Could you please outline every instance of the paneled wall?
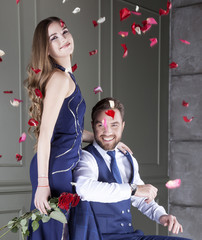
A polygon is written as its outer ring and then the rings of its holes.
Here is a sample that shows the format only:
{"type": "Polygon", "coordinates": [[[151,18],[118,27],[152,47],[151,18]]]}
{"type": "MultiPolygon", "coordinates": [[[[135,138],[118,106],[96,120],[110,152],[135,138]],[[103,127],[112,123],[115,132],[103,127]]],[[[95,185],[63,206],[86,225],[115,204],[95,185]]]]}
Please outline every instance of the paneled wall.
{"type": "Polygon", "coordinates": [[[175,61],[179,65],[177,69],[170,70],[170,113],[169,117],[170,125],[170,132],[169,136],[170,144],[169,169],[169,175],[171,179],[181,178],[182,184],[180,188],[169,191],[169,206],[170,212],[176,215],[182,223],[184,227],[184,233],[180,236],[188,237],[194,240],[201,240],[202,232],[201,226],[202,204],[201,195],[202,187],[201,183],[202,179],[202,172],[201,168],[202,160],[202,128],[201,119],[202,115],[201,110],[202,99],[201,95],[202,83],[202,47],[201,42],[202,36],[202,32],[199,27],[202,23],[202,2],[195,0],[179,0],[173,2],[173,7],[171,20],[170,57],[170,62],[175,61]],[[190,42],[190,45],[182,44],[179,39],[184,39],[190,42]],[[194,117],[191,122],[185,122],[182,116],[186,116],[190,119],[194,117]],[[189,106],[185,108],[182,104],[183,101],[189,102],[189,106]]]}
{"type": "MultiPolygon", "coordinates": [[[[23,81],[26,77],[26,67],[29,61],[34,28],[39,21],[49,16],[57,16],[65,20],[75,42],[75,49],[72,64],[77,63],[78,67],[75,74],[87,104],[87,109],[85,119],[85,128],[91,131],[90,122],[90,112],[95,103],[103,97],[112,96],[118,98],[124,103],[126,111],[126,126],[123,141],[130,146],[140,165],[140,172],[143,180],[158,187],[159,191],[157,202],[167,207],[167,192],[165,185],[167,178],[167,164],[168,94],[168,17],[159,17],[158,12],[159,8],[166,8],[166,1],[159,0],[152,3],[145,0],[67,0],[63,5],[62,0],[21,0],[18,5],[13,1],[1,0],[0,15],[0,28],[1,32],[0,47],[6,54],[0,64],[1,79],[0,88],[0,153],[2,157],[0,161],[0,225],[4,225],[11,218],[29,209],[31,194],[31,189],[29,177],[29,165],[32,158],[34,141],[28,135],[26,141],[19,145],[18,140],[22,132],[27,132],[28,127],[27,122],[29,118],[27,113],[28,103],[23,86],[23,81]],[[140,23],[148,17],[154,17],[159,24],[152,26],[150,31],[141,36],[132,34],[130,27],[133,22],[140,23]],[[140,7],[141,16],[134,15],[120,23],[119,10],[124,7],[134,10],[137,3],[140,7]],[[19,108],[12,107],[9,100],[14,98],[18,98],[23,100],[19,108]],[[95,28],[91,21],[106,16],[106,21],[101,25],[95,28]],[[123,53],[122,42],[128,46],[128,58],[122,58],[123,53]],[[151,49],[149,45],[152,37],[158,37],[158,44],[151,49]],[[95,95],[92,90],[100,84],[104,92],[95,95]],[[129,35],[126,39],[118,35],[118,31],[129,31],[129,35]],[[18,164],[15,158],[16,153],[23,155],[22,161],[18,164]],[[98,55],[89,56],[89,52],[98,48],[98,55]],[[75,7],[81,7],[81,12],[77,14],[72,13],[75,7]],[[2,94],[4,90],[13,90],[13,94],[9,95],[2,94]]],[[[167,229],[160,226],[140,215],[137,211],[133,209],[134,227],[141,229],[147,234],[162,234],[167,235],[167,229]]],[[[11,234],[8,239],[16,239],[16,234],[11,234]]]]}

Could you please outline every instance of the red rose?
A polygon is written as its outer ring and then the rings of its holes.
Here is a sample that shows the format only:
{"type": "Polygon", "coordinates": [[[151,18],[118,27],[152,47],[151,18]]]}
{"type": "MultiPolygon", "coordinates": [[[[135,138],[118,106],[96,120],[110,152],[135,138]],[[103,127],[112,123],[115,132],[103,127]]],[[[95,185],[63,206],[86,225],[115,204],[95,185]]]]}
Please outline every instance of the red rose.
{"type": "Polygon", "coordinates": [[[76,193],[75,195],[74,193],[73,198],[71,206],[74,207],[76,207],[78,204],[80,200],[80,198],[76,193]]]}
{"type": "Polygon", "coordinates": [[[72,193],[65,193],[65,192],[61,194],[58,200],[58,207],[62,209],[65,209],[67,212],[69,209],[69,207],[74,198],[72,193]]]}

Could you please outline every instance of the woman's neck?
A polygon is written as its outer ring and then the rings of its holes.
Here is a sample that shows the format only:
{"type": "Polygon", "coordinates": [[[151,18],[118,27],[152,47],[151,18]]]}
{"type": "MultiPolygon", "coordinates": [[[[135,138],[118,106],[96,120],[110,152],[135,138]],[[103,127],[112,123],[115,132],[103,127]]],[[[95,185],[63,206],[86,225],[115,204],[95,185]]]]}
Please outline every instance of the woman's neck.
{"type": "Polygon", "coordinates": [[[68,72],[72,72],[71,59],[70,58],[66,59],[68,58],[63,59],[59,58],[61,59],[57,59],[57,64],[60,65],[65,68],[68,72]]]}

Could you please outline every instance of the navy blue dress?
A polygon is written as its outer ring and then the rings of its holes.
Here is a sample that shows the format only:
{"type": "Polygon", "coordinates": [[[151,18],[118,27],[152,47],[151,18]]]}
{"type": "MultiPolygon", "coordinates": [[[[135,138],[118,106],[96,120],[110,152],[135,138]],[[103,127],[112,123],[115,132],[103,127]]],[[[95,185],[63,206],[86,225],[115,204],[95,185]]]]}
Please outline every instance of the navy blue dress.
{"type": "MultiPolygon", "coordinates": [[[[71,184],[72,180],[72,171],[76,165],[80,158],[82,135],[84,124],[84,116],[86,108],[85,102],[81,94],[81,92],[73,74],[69,73],[74,82],[76,86],[75,90],[69,97],[65,98],[63,103],[57,120],[55,126],[53,134],[51,141],[51,148],[49,164],[49,183],[51,191],[51,197],[57,197],[63,192],[68,192],[72,193],[73,189],[71,184]]],[[[67,227],[61,223],[52,219],[49,222],[45,223],[40,222],[39,228],[34,232],[30,232],[29,240],[53,240],[70,239],[67,237],[63,238],[64,232],[67,232],[67,227]]],[[[35,194],[37,187],[38,183],[37,162],[37,154],[35,154],[32,160],[30,167],[30,175],[32,186],[32,195],[31,210],[35,209],[34,200],[35,194]]]]}

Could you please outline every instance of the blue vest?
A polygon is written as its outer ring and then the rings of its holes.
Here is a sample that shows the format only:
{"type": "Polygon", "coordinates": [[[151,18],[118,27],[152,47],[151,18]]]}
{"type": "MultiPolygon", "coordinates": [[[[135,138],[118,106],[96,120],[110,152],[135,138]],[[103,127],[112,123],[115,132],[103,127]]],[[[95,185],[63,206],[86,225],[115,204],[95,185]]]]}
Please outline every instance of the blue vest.
{"type": "MultiPolygon", "coordinates": [[[[90,202],[91,207],[95,217],[97,224],[98,227],[101,234],[119,233],[121,234],[134,232],[134,230],[132,226],[132,217],[130,212],[131,204],[131,200],[129,197],[129,199],[117,202],[118,203],[108,203],[90,202]]],[[[99,174],[98,181],[110,183],[116,182],[112,174],[108,168],[104,160],[100,154],[93,145],[89,145],[84,149],[86,150],[92,154],[97,162],[99,171],[99,174]]],[[[131,164],[132,172],[133,173],[134,168],[132,158],[128,152],[126,156],[131,164]]],[[[132,175],[130,180],[130,184],[133,180],[133,174],[132,175]]]]}

